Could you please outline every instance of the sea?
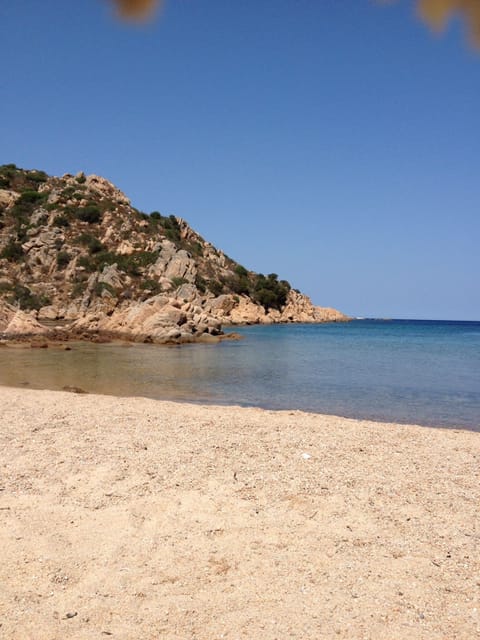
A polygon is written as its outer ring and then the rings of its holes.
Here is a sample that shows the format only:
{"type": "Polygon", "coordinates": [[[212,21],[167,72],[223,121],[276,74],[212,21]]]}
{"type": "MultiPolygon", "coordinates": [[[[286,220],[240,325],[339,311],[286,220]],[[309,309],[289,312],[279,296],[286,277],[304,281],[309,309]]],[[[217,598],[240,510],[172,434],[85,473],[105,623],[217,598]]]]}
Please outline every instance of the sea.
{"type": "Polygon", "coordinates": [[[361,419],[480,430],[480,322],[409,320],[361,320],[346,323],[306,324],[236,327],[232,329],[244,339],[216,344],[194,344],[171,347],[139,344],[134,345],[73,343],[72,350],[0,348],[0,384],[28,388],[62,389],[66,386],[78,387],[88,392],[225,405],[255,406],[273,410],[294,409],[361,419]]]}

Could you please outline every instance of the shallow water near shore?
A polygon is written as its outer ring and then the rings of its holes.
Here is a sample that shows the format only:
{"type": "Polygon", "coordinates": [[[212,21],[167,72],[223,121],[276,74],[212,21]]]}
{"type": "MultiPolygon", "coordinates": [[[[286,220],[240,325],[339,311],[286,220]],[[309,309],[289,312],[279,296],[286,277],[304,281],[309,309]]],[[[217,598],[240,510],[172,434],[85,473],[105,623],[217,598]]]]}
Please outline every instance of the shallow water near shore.
{"type": "Polygon", "coordinates": [[[382,321],[360,320],[345,324],[261,326],[234,328],[245,337],[239,342],[228,341],[215,345],[194,344],[177,347],[76,343],[69,352],[57,348],[41,349],[0,348],[0,384],[33,388],[60,389],[66,386],[75,386],[96,393],[219,404],[234,404],[272,409],[297,409],[354,418],[480,430],[480,322],[402,321],[382,321]]]}

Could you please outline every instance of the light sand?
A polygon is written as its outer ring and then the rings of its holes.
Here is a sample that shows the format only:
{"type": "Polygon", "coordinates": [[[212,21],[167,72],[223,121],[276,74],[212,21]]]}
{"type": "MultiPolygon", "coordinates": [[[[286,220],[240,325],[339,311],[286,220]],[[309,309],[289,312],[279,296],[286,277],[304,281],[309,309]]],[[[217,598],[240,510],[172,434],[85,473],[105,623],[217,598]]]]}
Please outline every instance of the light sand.
{"type": "Polygon", "coordinates": [[[5,640],[126,639],[305,639],[338,638],[471,640],[480,637],[480,548],[479,503],[480,433],[372,423],[303,413],[200,406],[146,400],[0,388],[0,637],[5,640]]]}

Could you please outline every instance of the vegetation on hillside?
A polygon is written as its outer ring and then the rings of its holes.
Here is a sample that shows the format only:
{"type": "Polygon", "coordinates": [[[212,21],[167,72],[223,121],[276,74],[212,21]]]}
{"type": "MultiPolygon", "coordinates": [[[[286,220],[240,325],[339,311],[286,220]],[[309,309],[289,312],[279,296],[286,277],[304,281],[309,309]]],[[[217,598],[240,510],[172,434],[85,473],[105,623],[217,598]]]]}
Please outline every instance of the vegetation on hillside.
{"type": "Polygon", "coordinates": [[[115,266],[123,285],[115,288],[102,281],[90,287],[91,295],[143,299],[169,289],[173,291],[188,283],[194,284],[202,295],[218,296],[223,294],[244,295],[266,309],[280,309],[285,305],[291,284],[272,273],[267,276],[250,271],[210,245],[183,221],[173,215],[164,215],[158,211],[147,214],[132,207],[124,195],[104,179],[82,174],[50,177],[43,171],[21,169],[12,164],[0,165],[0,189],[5,190],[0,206],[0,295],[24,309],[39,308],[54,296],[61,296],[64,301],[77,299],[84,295],[91,278],[97,273],[97,280],[107,267],[115,266]],[[158,262],[168,261],[172,256],[190,266],[189,274],[174,271],[169,279],[151,268],[158,262]]]}

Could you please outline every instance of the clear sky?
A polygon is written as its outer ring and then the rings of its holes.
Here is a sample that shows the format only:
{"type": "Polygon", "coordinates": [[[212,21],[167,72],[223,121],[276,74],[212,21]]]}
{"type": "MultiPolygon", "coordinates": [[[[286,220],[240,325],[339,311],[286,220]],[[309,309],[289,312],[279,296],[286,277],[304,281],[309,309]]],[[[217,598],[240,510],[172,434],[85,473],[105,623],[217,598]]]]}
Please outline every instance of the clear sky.
{"type": "Polygon", "coordinates": [[[1,96],[0,109],[0,161],[59,175],[80,170],[108,177],[130,197],[134,206],[148,213],[155,210],[184,217],[198,232],[248,268],[265,273],[275,272],[312,297],[314,302],[357,316],[464,319],[480,319],[479,270],[480,218],[480,54],[469,48],[460,22],[454,22],[442,37],[434,35],[414,17],[413,3],[407,0],[381,7],[365,0],[168,0],[163,16],[142,27],[116,21],[108,1],[17,0],[0,5],[1,96]]]}

